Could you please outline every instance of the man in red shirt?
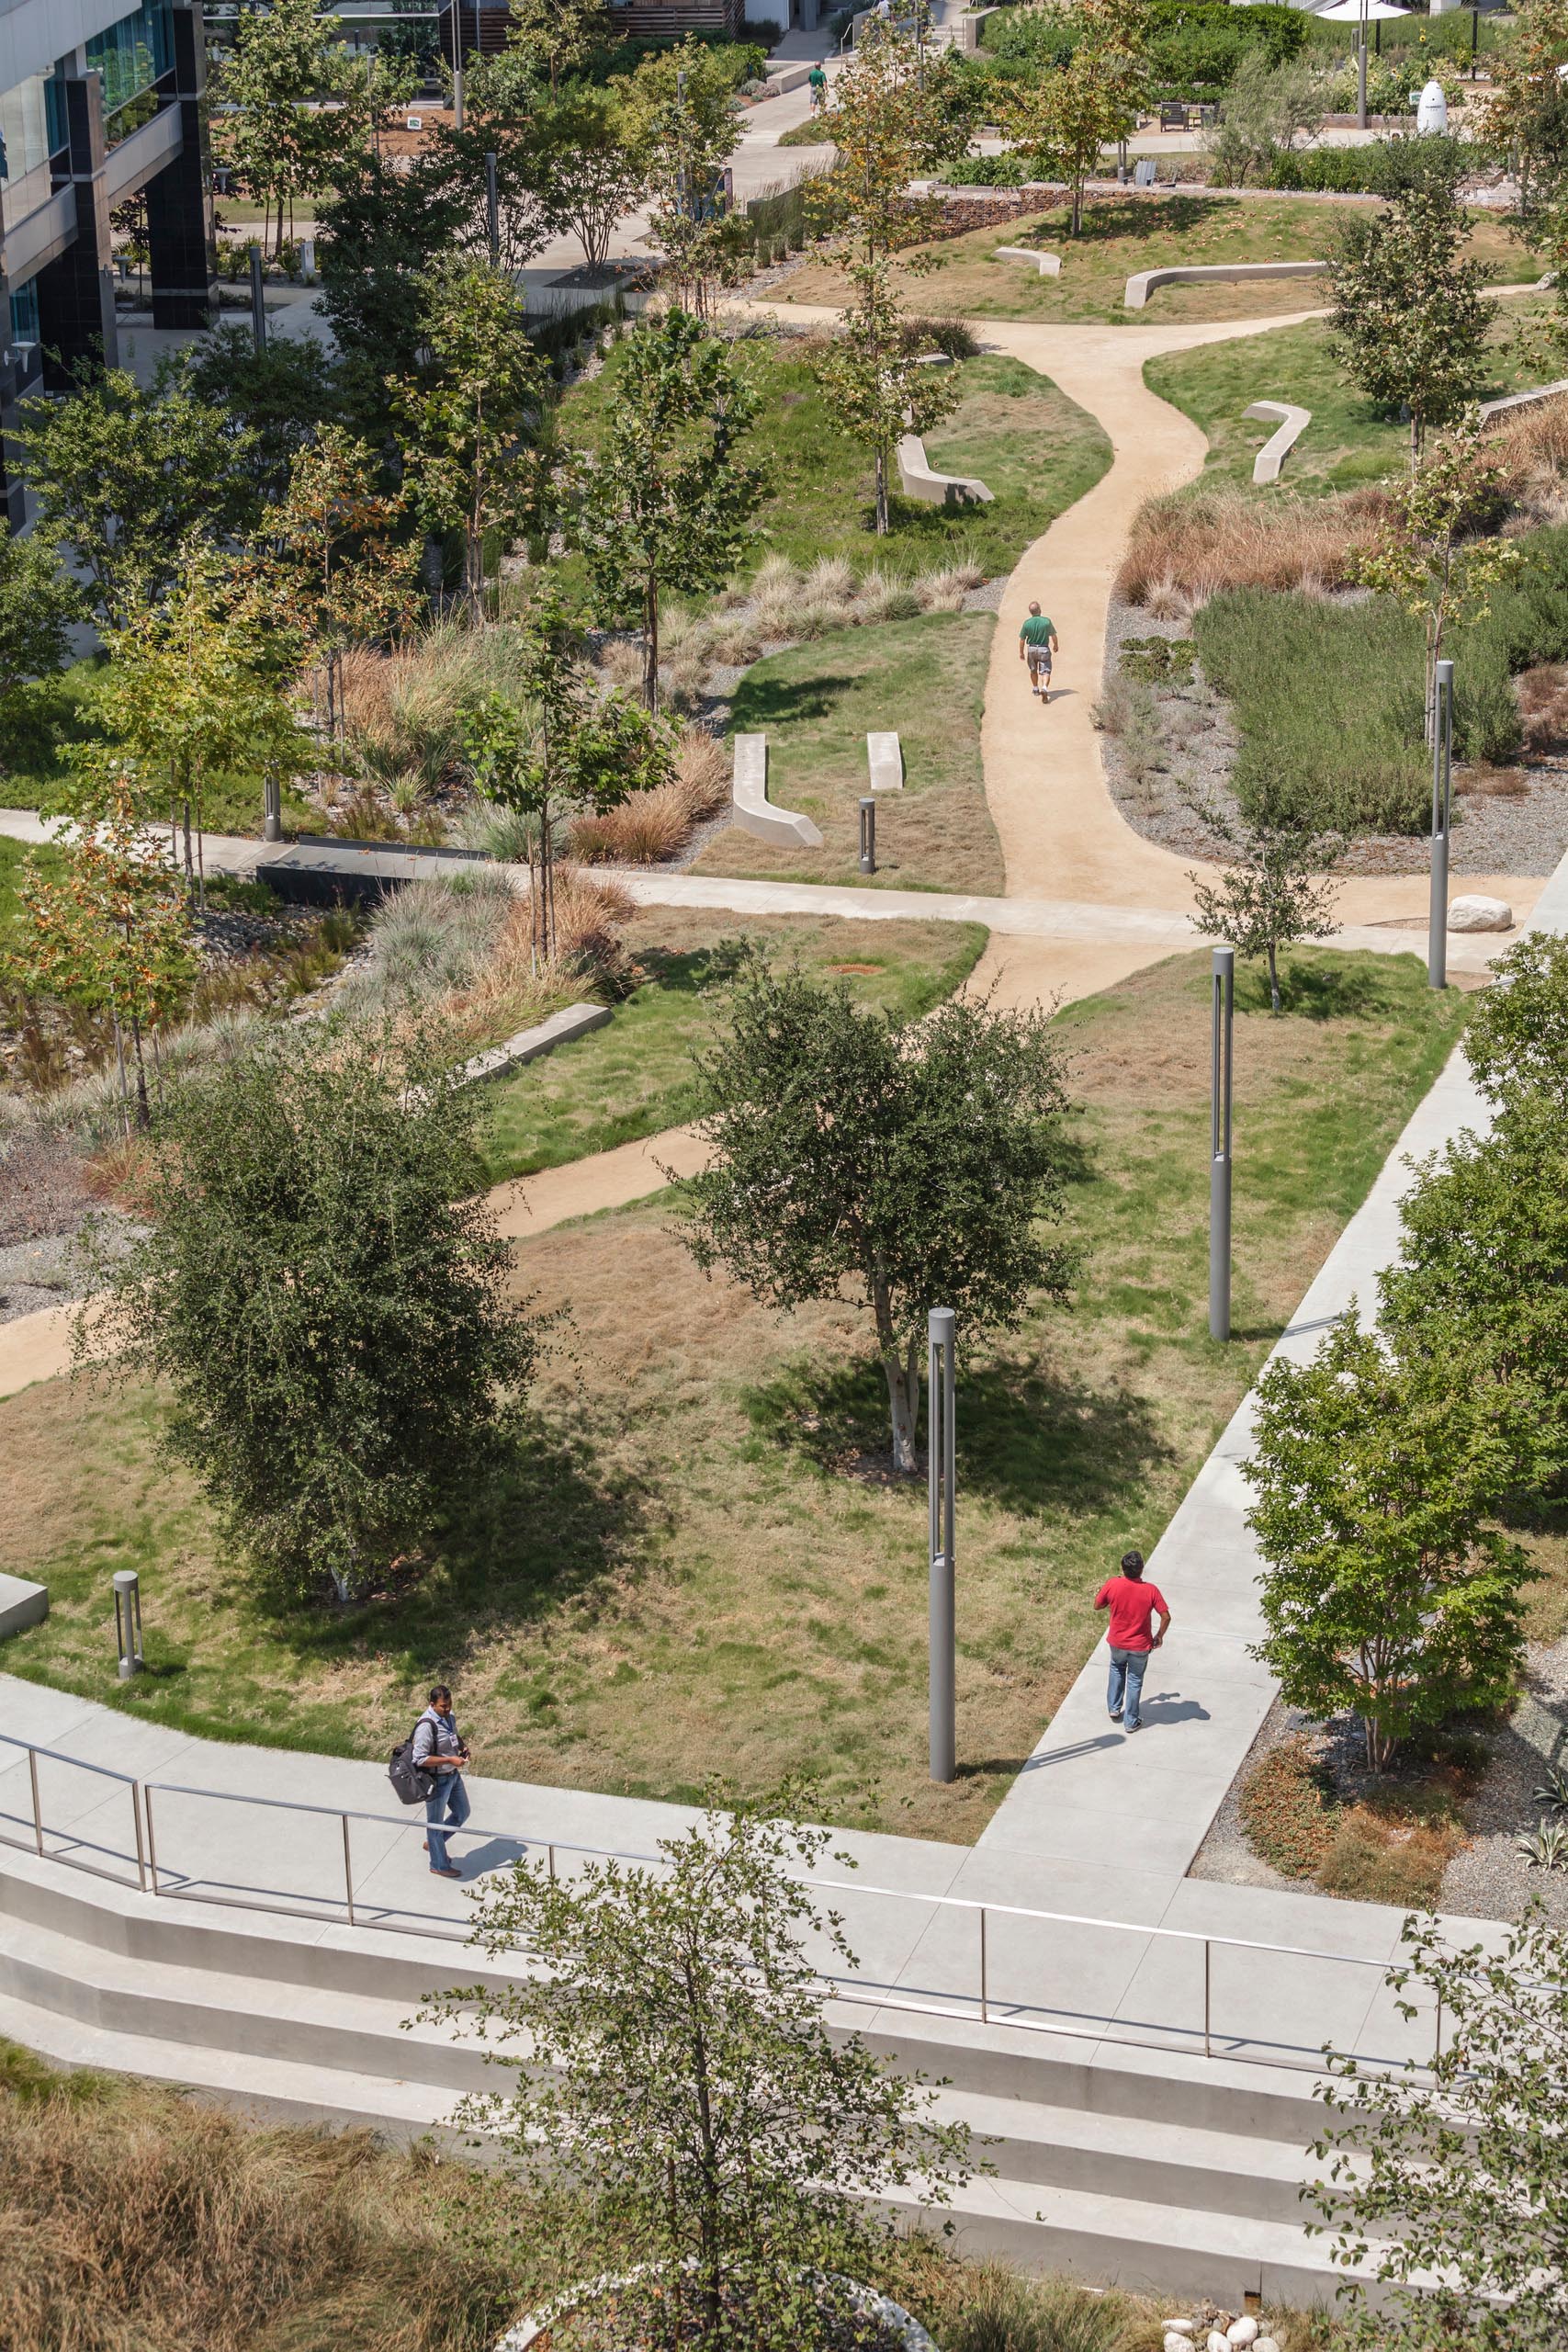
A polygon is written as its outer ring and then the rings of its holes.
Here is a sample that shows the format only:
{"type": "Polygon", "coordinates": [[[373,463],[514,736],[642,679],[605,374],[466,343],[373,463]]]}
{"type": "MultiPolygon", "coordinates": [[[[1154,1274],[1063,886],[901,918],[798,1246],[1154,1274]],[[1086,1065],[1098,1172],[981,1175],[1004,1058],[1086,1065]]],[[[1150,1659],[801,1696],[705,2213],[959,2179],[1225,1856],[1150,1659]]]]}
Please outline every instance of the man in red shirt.
{"type": "Polygon", "coordinates": [[[1158,1589],[1144,1579],[1144,1556],[1134,1548],[1122,1556],[1120,1574],[1108,1579],[1095,1598],[1094,1608],[1110,1610],[1108,1637],[1111,1652],[1108,1704],[1111,1721],[1122,1721],[1129,1734],[1141,1728],[1141,1692],[1148,1657],[1161,1645],[1171,1622],[1169,1608],[1158,1589]],[[1152,1632],[1152,1622],[1156,1615],[1163,1620],[1157,1632],[1152,1632]]]}

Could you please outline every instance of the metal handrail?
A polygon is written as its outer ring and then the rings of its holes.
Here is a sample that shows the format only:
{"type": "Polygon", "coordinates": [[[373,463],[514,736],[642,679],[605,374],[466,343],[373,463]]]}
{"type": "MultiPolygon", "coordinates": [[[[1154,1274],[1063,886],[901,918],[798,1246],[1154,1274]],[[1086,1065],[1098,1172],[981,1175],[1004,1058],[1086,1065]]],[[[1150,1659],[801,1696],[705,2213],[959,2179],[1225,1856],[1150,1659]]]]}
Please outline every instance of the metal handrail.
{"type": "MultiPolygon", "coordinates": [[[[38,1776],[39,1757],[115,1780],[130,1790],[135,1842],[138,1888],[147,1893],[147,1863],[139,1782],[135,1777],[62,1751],[0,1733],[0,1743],[24,1750],[28,1758],[34,1848],[39,1858],[53,1860],[115,1883],[123,1883],[118,1873],[65,1854],[46,1855],[44,1841],[45,1833],[38,1776]]],[[[21,1841],[0,1833],[0,1842],[24,1851],[21,1841]]]]}
{"type": "MultiPolygon", "coordinates": [[[[122,1883],[113,1873],[44,1849],[36,1763],[39,1755],[118,1781],[132,1791],[139,1888],[155,1899],[202,1902],[220,1907],[321,1919],[321,1904],[342,1905],[348,1926],[451,1942],[467,1941],[466,1926],[432,1924],[434,1914],[366,1918],[363,1897],[355,1892],[351,1822],[407,1831],[429,1826],[420,1815],[401,1816],[162,1781],[139,1781],[132,1776],[0,1733],[0,1741],[28,1753],[37,1854],[122,1883]],[[258,1806],[340,1822],[343,1848],[344,1892],[293,1903],[264,1900],[231,1890],[206,1893],[193,1884],[170,1885],[167,1866],[160,1872],[154,1833],[153,1794],[258,1806]]],[[[912,1996],[894,1984],[863,1986],[863,1979],[818,1974],[826,2000],[887,2013],[927,2016],[1068,2038],[1147,2047],[1134,2036],[1112,2033],[1111,2017],[1081,2027],[1061,2021],[1060,2012],[1022,2015],[1023,2002],[1009,1998],[999,2007],[990,1983],[987,1922],[996,1917],[1024,1919],[1047,1927],[1071,1926],[1203,1947],[1202,2028],[1171,2024],[1156,2030],[1201,2042],[1204,2056],[1213,2057],[1213,1959],[1215,1947],[1387,1972],[1388,1960],[1260,1939],[1081,1915],[796,1871],[790,1874],[817,1893],[851,1894],[977,1915],[977,2000],[960,1993],[937,2001],[912,1996]]],[[[561,1854],[668,1868],[667,1857],[531,1837],[526,1832],[486,1828],[465,1822],[464,1833],[542,1850],[552,1880],[561,1854]]],[[[1293,2059],[1249,2054],[1248,2062],[1299,2071],[1320,2070],[1324,2052],[1319,2047],[1305,2068],[1293,2059]]],[[[1440,2054],[1442,2018],[1438,2009],[1436,2052],[1440,2054]]]]}

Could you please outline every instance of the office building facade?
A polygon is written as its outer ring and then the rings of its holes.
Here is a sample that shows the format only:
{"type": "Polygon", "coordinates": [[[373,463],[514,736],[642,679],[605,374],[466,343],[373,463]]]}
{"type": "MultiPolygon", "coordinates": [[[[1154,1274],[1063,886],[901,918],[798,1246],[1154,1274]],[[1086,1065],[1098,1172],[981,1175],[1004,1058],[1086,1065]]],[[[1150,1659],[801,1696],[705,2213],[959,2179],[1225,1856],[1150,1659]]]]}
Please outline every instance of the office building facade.
{"type": "MultiPolygon", "coordinates": [[[[138,195],[145,198],[153,324],[173,328],[205,324],[216,311],[217,295],[209,172],[202,115],[205,66],[200,0],[144,0],[128,11],[124,0],[0,0],[0,445],[20,401],[39,390],[68,390],[76,365],[101,356],[111,365],[119,356],[109,214],[138,195]]],[[[8,448],[0,490],[13,528],[23,520],[21,492],[8,448]]]]}

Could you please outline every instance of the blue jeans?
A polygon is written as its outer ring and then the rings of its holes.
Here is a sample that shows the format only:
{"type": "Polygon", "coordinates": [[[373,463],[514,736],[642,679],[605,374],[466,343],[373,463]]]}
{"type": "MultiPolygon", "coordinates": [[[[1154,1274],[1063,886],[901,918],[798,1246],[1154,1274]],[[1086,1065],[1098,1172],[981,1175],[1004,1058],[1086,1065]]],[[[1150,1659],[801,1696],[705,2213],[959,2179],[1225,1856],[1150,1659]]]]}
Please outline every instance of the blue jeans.
{"type": "Polygon", "coordinates": [[[1107,1705],[1112,1713],[1123,1713],[1128,1727],[1137,1727],[1141,1720],[1141,1696],[1144,1679],[1151,1652],[1113,1647],[1110,1651],[1111,1660],[1107,1705]]]}
{"type": "Polygon", "coordinates": [[[469,1817],[470,1806],[463,1774],[459,1770],[435,1775],[436,1784],[426,1800],[427,1820],[430,1826],[428,1838],[430,1869],[437,1871],[447,1867],[448,1858],[445,1829],[460,1829],[469,1817]],[[444,1807],[446,1815],[445,1828],[436,1826],[441,1823],[444,1807]]]}

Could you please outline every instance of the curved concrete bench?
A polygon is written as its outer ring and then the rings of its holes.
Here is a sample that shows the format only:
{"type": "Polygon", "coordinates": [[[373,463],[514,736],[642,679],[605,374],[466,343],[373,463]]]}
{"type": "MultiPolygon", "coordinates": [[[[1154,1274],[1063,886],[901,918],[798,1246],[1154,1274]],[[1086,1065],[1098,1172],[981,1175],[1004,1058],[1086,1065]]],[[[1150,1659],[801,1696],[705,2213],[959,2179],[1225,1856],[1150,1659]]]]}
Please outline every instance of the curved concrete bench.
{"type": "Polygon", "coordinates": [[[1325,274],[1329,266],[1324,259],[1248,265],[1179,266],[1148,270],[1128,277],[1123,295],[1124,307],[1134,311],[1145,306],[1151,293],[1166,284],[1193,282],[1245,282],[1252,280],[1296,278],[1325,274]]]}
{"type": "Polygon", "coordinates": [[[940,505],[960,505],[974,503],[990,503],[994,495],[979,479],[947,476],[935,471],[930,467],[922,439],[918,435],[905,434],[897,443],[897,463],[900,487],[904,494],[921,502],[940,505]]]}
{"type": "Polygon", "coordinates": [[[1062,266],[1061,257],[1055,254],[1040,252],[1036,249],[1015,247],[1000,247],[996,249],[995,258],[1011,258],[1037,263],[1039,276],[1059,276],[1062,266]]]}
{"type": "Polygon", "coordinates": [[[767,748],[765,733],[752,733],[735,736],[732,794],[732,821],[756,838],[789,845],[822,846],[823,836],[808,817],[775,807],[767,798],[767,748]]]}
{"type": "Polygon", "coordinates": [[[1295,404],[1262,399],[1250,404],[1244,412],[1244,417],[1260,421],[1277,420],[1279,428],[1262,447],[1256,457],[1252,479],[1256,487],[1278,481],[1285,457],[1311,421],[1311,412],[1295,404]]]}
{"type": "Polygon", "coordinates": [[[1509,395],[1481,404],[1478,414],[1483,422],[1495,416],[1568,392],[1568,378],[1544,386],[1509,395]]]}

